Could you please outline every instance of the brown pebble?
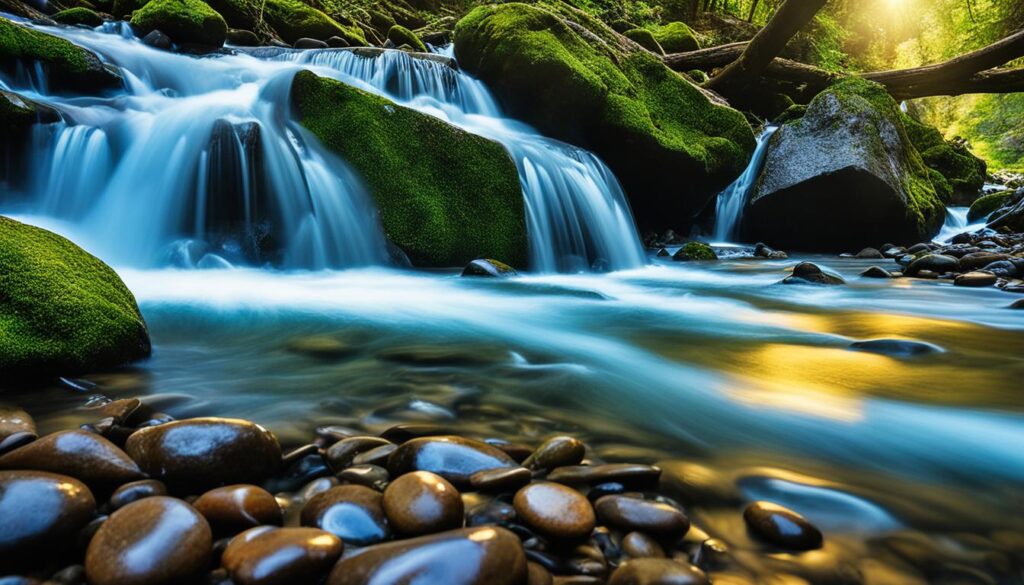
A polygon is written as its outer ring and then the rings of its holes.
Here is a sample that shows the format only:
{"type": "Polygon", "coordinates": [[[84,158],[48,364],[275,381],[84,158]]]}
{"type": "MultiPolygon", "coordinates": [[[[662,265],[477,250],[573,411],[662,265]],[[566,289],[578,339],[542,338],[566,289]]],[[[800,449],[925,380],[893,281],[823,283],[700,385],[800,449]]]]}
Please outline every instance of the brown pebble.
{"type": "Polygon", "coordinates": [[[610,482],[617,482],[626,485],[655,485],[661,473],[660,468],[650,465],[624,463],[620,464],[584,465],[565,466],[553,469],[547,476],[547,480],[569,485],[586,484],[593,485],[610,482]]]}
{"type": "Polygon", "coordinates": [[[338,474],[337,477],[342,482],[370,487],[379,491],[383,491],[387,485],[390,477],[387,469],[377,465],[364,464],[351,466],[338,474]]]}
{"type": "Polygon", "coordinates": [[[155,496],[131,503],[116,511],[102,524],[88,546],[85,562],[86,573],[90,585],[162,585],[195,580],[208,569],[212,546],[212,533],[206,520],[193,508],[181,500],[163,496],[155,496]]]}
{"type": "Polygon", "coordinates": [[[542,566],[534,562],[527,562],[527,578],[526,585],[553,585],[553,578],[550,572],[542,566]]]}
{"type": "Polygon", "coordinates": [[[394,530],[402,534],[414,536],[434,533],[462,527],[463,521],[463,502],[459,493],[454,486],[442,477],[430,472],[418,471],[405,474],[390,483],[383,495],[383,506],[389,522],[394,530]]]}
{"type": "Polygon", "coordinates": [[[318,583],[342,554],[343,542],[333,534],[314,528],[283,528],[263,526],[241,533],[232,540],[224,552],[221,562],[236,585],[281,585],[318,583]]]}
{"type": "Polygon", "coordinates": [[[479,471],[470,476],[470,487],[475,490],[495,492],[513,492],[530,483],[533,474],[528,469],[521,467],[512,468],[503,468],[479,471]]]}
{"type": "Polygon", "coordinates": [[[517,463],[503,451],[485,443],[456,436],[432,436],[408,440],[392,453],[388,461],[388,468],[393,478],[411,471],[429,471],[440,475],[457,486],[467,485],[472,474],[487,469],[518,467],[517,463]]]}
{"type": "Polygon", "coordinates": [[[0,403],[0,454],[35,439],[37,435],[36,426],[31,416],[21,408],[0,403]]]}
{"type": "Polygon", "coordinates": [[[53,555],[96,515],[96,505],[92,492],[82,482],[68,476],[38,471],[20,471],[0,471],[0,571],[25,564],[30,564],[41,556],[47,557],[53,555]]]}
{"type": "Polygon", "coordinates": [[[353,464],[353,459],[361,453],[383,446],[392,445],[389,441],[378,437],[366,436],[355,436],[345,438],[335,443],[327,449],[324,455],[324,459],[335,472],[340,472],[353,464]]]}
{"type": "Polygon", "coordinates": [[[691,565],[667,559],[644,558],[627,560],[613,573],[608,581],[608,585],[709,585],[708,576],[700,569],[691,565]]]}
{"type": "Polygon", "coordinates": [[[758,501],[750,504],[745,510],[743,516],[751,533],[761,540],[787,550],[812,550],[822,547],[823,537],[821,532],[802,516],[796,512],[782,506],[770,502],[758,501]]]}
{"type": "Polygon", "coordinates": [[[111,496],[109,500],[110,509],[115,510],[133,502],[147,497],[160,496],[164,496],[168,493],[165,485],[158,480],[141,480],[121,485],[111,496]]]}
{"type": "Polygon", "coordinates": [[[399,446],[392,444],[387,444],[376,447],[367,451],[361,452],[352,459],[352,465],[375,465],[382,466],[386,465],[389,457],[399,446]]]}
{"type": "Polygon", "coordinates": [[[689,520],[680,510],[667,504],[640,499],[622,495],[610,495],[602,497],[595,502],[594,507],[601,523],[610,527],[625,531],[639,531],[658,538],[671,539],[678,539],[683,537],[689,528],[689,520]]]}
{"type": "Polygon", "coordinates": [[[137,464],[125,452],[108,440],[96,434],[81,430],[70,430],[51,434],[0,456],[0,469],[31,469],[68,475],[94,487],[108,488],[146,477],[137,464]]]}
{"type": "Polygon", "coordinates": [[[556,436],[545,441],[523,462],[523,466],[532,470],[548,470],[558,467],[576,465],[582,461],[585,455],[585,445],[577,439],[567,436],[556,436]]]}
{"type": "Polygon", "coordinates": [[[390,538],[391,532],[383,507],[383,497],[381,493],[373,489],[357,485],[341,485],[318,494],[309,500],[302,509],[300,518],[303,526],[319,528],[340,537],[345,543],[362,546],[380,542],[390,538]]]}
{"type": "Polygon", "coordinates": [[[275,497],[264,489],[257,486],[244,484],[237,484],[213,489],[201,495],[192,505],[209,521],[215,536],[230,536],[257,526],[266,525],[280,526],[283,522],[282,511],[275,497]]]}
{"type": "Polygon", "coordinates": [[[518,516],[530,527],[545,535],[556,538],[574,539],[587,537],[595,527],[595,514],[590,502],[579,492],[565,485],[544,481],[538,481],[519,490],[514,497],[513,503],[518,516]]]}
{"type": "Polygon", "coordinates": [[[625,535],[622,540],[622,552],[632,558],[664,558],[665,554],[664,550],[658,542],[649,536],[641,532],[634,531],[625,535]]]}

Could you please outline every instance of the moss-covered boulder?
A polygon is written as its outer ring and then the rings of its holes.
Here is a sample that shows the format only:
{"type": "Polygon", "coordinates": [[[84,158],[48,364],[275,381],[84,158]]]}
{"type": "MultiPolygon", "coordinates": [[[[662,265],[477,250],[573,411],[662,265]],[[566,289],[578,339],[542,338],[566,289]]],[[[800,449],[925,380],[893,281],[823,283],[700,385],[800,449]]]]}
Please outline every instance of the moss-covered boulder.
{"type": "Polygon", "coordinates": [[[671,22],[657,29],[654,33],[655,38],[666,53],[671,53],[691,51],[696,50],[700,48],[700,44],[694,32],[689,26],[682,22],[671,22]]]}
{"type": "Polygon", "coordinates": [[[122,80],[115,70],[104,65],[95,54],[70,42],[0,18],[0,72],[10,75],[14,75],[19,63],[30,68],[39,63],[46,75],[50,91],[65,92],[95,93],[122,87],[122,80]]]}
{"type": "Polygon", "coordinates": [[[311,38],[325,41],[332,37],[342,38],[351,46],[365,46],[367,42],[363,31],[357,26],[343,25],[326,14],[298,0],[265,0],[263,16],[273,29],[286,43],[293,44],[301,38],[311,38]]]}
{"type": "Polygon", "coordinates": [[[385,232],[390,240],[403,249],[415,266],[460,266],[480,257],[500,258],[516,267],[527,264],[527,247],[524,205],[518,175],[510,155],[499,144],[464,131],[442,121],[339,82],[304,71],[295,76],[291,94],[298,121],[349,164],[364,180],[377,204],[385,232]]]}
{"type": "Polygon", "coordinates": [[[651,31],[643,28],[637,28],[626,31],[623,35],[627,38],[635,42],[644,48],[658,55],[662,55],[666,52],[659,43],[651,31]]]}
{"type": "Polygon", "coordinates": [[[133,296],[113,270],[65,238],[0,216],[0,379],[63,375],[111,367],[149,356],[150,343],[146,327],[133,296]]]}
{"type": "Polygon", "coordinates": [[[387,39],[393,43],[397,47],[407,46],[418,52],[427,53],[427,48],[417,35],[408,29],[400,25],[393,25],[387,32],[387,39]]]}
{"type": "Polygon", "coordinates": [[[52,16],[53,20],[61,24],[72,25],[83,25],[91,27],[95,27],[101,25],[103,21],[102,17],[93,10],[83,7],[76,7],[58,12],[52,16]]]}
{"type": "Polygon", "coordinates": [[[950,191],[950,196],[946,199],[947,203],[958,205],[968,205],[980,195],[987,173],[987,165],[983,160],[973,155],[963,142],[945,140],[942,135],[936,128],[922,123],[904,114],[902,116],[909,138],[919,152],[926,165],[940,174],[950,186],[944,190],[950,191]]]}
{"type": "Polygon", "coordinates": [[[226,38],[227,24],[223,17],[202,0],[152,0],[134,13],[130,21],[133,28],[141,37],[157,29],[168,36],[176,43],[216,47],[222,46],[226,38]]]}
{"type": "Polygon", "coordinates": [[[857,249],[887,241],[904,244],[930,240],[942,226],[945,215],[944,205],[937,195],[928,170],[909,138],[899,107],[880,85],[855,78],[842,81],[813,98],[802,118],[783,125],[771,138],[762,171],[744,210],[741,232],[748,241],[763,241],[772,246],[798,250],[835,251],[857,249]]]}
{"type": "Polygon", "coordinates": [[[995,211],[1005,205],[1014,194],[1014,190],[1006,190],[990,194],[977,198],[971,205],[968,212],[967,218],[969,222],[973,222],[981,220],[987,217],[995,211]]]}
{"type": "Polygon", "coordinates": [[[512,3],[478,7],[456,24],[455,49],[461,67],[483,79],[501,97],[513,116],[527,121],[546,134],[594,150],[610,166],[624,186],[640,227],[653,230],[683,226],[718,192],[742,172],[755,146],[752,130],[742,114],[716,102],[686,78],[664,66],[659,57],[643,50],[591,17],[562,3],[545,6],[512,3]]]}
{"type": "Polygon", "coordinates": [[[718,258],[716,253],[707,243],[692,241],[684,244],[672,257],[674,261],[702,261],[717,260],[718,258]]]}
{"type": "Polygon", "coordinates": [[[1000,205],[992,211],[988,218],[988,226],[995,229],[1006,230],[1017,233],[1024,233],[1024,188],[1020,188],[1011,193],[1002,200],[1000,205]]]}

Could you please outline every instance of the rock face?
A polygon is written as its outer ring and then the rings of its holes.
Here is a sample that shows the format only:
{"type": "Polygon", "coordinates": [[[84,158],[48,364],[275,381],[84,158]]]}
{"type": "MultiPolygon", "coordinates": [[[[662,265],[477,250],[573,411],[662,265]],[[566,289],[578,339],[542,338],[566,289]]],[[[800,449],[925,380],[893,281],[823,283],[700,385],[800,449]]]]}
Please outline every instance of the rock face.
{"type": "Polygon", "coordinates": [[[387,237],[404,251],[415,266],[460,266],[481,256],[501,258],[514,266],[523,266],[528,258],[523,198],[518,175],[512,159],[501,145],[461,130],[438,119],[395,104],[390,101],[336,81],[320,78],[307,70],[297,74],[292,85],[292,98],[300,123],[315,134],[324,145],[340,155],[363,178],[376,202],[387,237]]]}
{"type": "Polygon", "coordinates": [[[50,555],[73,539],[73,535],[90,521],[96,513],[96,504],[92,493],[84,484],[73,478],[61,475],[36,471],[0,471],[0,525],[4,526],[0,534],[0,571],[13,567],[23,561],[29,561],[37,557],[50,555]]]}
{"type": "Polygon", "coordinates": [[[0,218],[0,318],[4,323],[4,334],[0,336],[0,371],[4,378],[52,376],[116,366],[148,356],[151,348],[147,330],[134,297],[112,269],[71,242],[55,234],[5,218],[0,218]]]}
{"type": "Polygon", "coordinates": [[[65,40],[42,33],[0,18],[0,71],[12,75],[19,62],[30,67],[36,63],[40,64],[46,74],[49,90],[57,92],[98,92],[122,87],[122,80],[118,74],[104,66],[96,55],[65,40]]]}
{"type": "Polygon", "coordinates": [[[931,174],[908,137],[898,107],[879,85],[857,79],[848,79],[813,98],[802,118],[784,125],[772,136],[763,169],[744,211],[741,232],[746,240],[762,240],[773,246],[803,250],[832,252],[860,248],[883,241],[902,243],[926,241],[936,234],[944,221],[944,207],[932,183],[931,174]]]}
{"type": "Polygon", "coordinates": [[[159,30],[178,43],[193,44],[211,47],[219,47],[223,45],[227,32],[227,25],[223,17],[201,0],[151,0],[132,15],[131,24],[138,34],[145,35],[155,30],[159,30]]]}
{"type": "Polygon", "coordinates": [[[756,146],[750,126],[740,112],[717,104],[684,77],[666,68],[657,56],[625,39],[597,20],[563,3],[554,3],[541,7],[516,2],[478,7],[458,23],[455,33],[456,54],[461,67],[484,80],[508,107],[510,114],[531,124],[545,134],[588,148],[598,154],[622,181],[640,228],[660,230],[696,214],[713,196],[741,173],[756,146]]]}

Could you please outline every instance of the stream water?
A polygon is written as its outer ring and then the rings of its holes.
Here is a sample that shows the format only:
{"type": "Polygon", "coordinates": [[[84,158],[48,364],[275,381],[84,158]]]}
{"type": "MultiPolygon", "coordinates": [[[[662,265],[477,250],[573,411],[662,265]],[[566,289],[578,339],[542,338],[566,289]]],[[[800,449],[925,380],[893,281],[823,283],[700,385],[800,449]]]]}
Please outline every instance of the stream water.
{"type": "MultiPolygon", "coordinates": [[[[4,85],[60,109],[68,119],[39,135],[36,183],[0,202],[0,211],[66,235],[114,265],[138,299],[155,343],[153,358],[128,368],[40,388],[12,390],[46,431],[92,421],[86,404],[97,397],[139,396],[174,416],[227,415],[256,419],[293,444],[320,423],[375,429],[410,421],[432,422],[533,443],[553,432],[575,432],[610,460],[651,461],[669,458],[701,462],[737,479],[747,497],[771,496],[798,509],[830,532],[877,535],[903,529],[991,534],[1005,527],[1021,531],[1024,475],[1024,312],[1005,310],[1015,297],[996,289],[968,290],[943,281],[860,279],[857,274],[875,261],[809,257],[846,277],[842,288],[776,285],[796,261],[730,260],[708,265],[687,265],[643,256],[619,184],[598,159],[584,151],[540,137],[521,124],[502,118],[484,86],[441,64],[396,55],[370,60],[339,51],[276,52],[197,58],[154,51],[120,35],[77,29],[52,29],[115,62],[128,72],[129,91],[113,98],[55,97],[5,78],[4,85]],[[521,173],[536,272],[509,279],[465,279],[446,271],[423,273],[386,268],[384,243],[369,198],[344,162],[325,152],[286,115],[287,79],[302,66],[357,84],[502,142],[514,156],[521,173]],[[186,270],[161,264],[229,267],[231,250],[192,245],[208,233],[202,202],[211,195],[207,143],[216,122],[225,119],[235,124],[256,120],[273,171],[267,177],[289,241],[283,269],[186,270]],[[933,344],[942,350],[910,358],[851,350],[852,341],[901,337],[933,344]],[[311,341],[333,349],[318,353],[305,350],[311,341]],[[597,264],[611,273],[574,273],[597,264]],[[349,270],[297,270],[342,266],[349,270]]],[[[232,129],[240,153],[245,138],[232,129]]]]}

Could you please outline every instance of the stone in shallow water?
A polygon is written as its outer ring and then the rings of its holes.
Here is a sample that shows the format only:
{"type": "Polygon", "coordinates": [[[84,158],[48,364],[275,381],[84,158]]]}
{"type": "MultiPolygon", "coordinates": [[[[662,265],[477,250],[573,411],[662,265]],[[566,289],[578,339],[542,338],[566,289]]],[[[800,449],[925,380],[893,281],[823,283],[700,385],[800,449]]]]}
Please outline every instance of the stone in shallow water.
{"type": "Polygon", "coordinates": [[[1024,309],[1024,299],[1018,299],[1008,306],[1008,308],[1017,310],[1024,309]]]}
{"type": "Polygon", "coordinates": [[[524,467],[534,470],[547,470],[559,467],[579,464],[585,456],[585,445],[577,439],[567,436],[557,436],[544,441],[523,463],[524,467]]]}
{"type": "Polygon", "coordinates": [[[55,432],[0,456],[0,469],[34,469],[72,476],[92,486],[110,487],[146,477],[138,465],[119,448],[108,440],[94,433],[81,430],[55,432]]]}
{"type": "Polygon", "coordinates": [[[237,484],[213,489],[201,495],[193,505],[209,522],[214,533],[219,536],[229,536],[260,525],[272,525],[279,526],[283,523],[282,511],[275,497],[264,489],[253,485],[237,484]]]}
{"type": "Polygon", "coordinates": [[[813,550],[821,547],[823,542],[822,533],[814,526],[799,514],[782,506],[770,502],[758,501],[750,504],[744,511],[744,518],[752,535],[763,541],[787,550],[813,550]]]}
{"type": "Polygon", "coordinates": [[[730,506],[741,502],[740,495],[734,484],[719,471],[698,463],[682,460],[664,460],[656,463],[662,470],[659,487],[662,492],[686,505],[713,505],[730,506]]]}
{"type": "Polygon", "coordinates": [[[617,482],[626,485],[639,487],[657,483],[662,470],[655,466],[643,464],[616,463],[614,464],[565,466],[553,469],[547,476],[547,480],[571,485],[582,484],[588,484],[592,485],[611,482],[617,482]]]}
{"type": "Polygon", "coordinates": [[[805,284],[828,285],[839,285],[846,283],[841,277],[825,272],[815,264],[808,262],[802,262],[794,267],[791,275],[782,280],[782,284],[805,284]]]}
{"type": "Polygon", "coordinates": [[[491,259],[477,259],[468,263],[460,275],[466,277],[500,277],[513,276],[517,274],[515,270],[510,266],[499,261],[491,259]]]}
{"type": "Polygon", "coordinates": [[[301,525],[318,528],[340,537],[345,542],[359,547],[387,540],[392,534],[384,511],[381,493],[373,489],[357,485],[344,485],[329,489],[312,497],[305,505],[301,513],[301,525]]]}
{"type": "Polygon", "coordinates": [[[463,502],[459,493],[452,484],[439,475],[424,471],[417,471],[400,476],[391,483],[384,492],[383,505],[388,520],[393,529],[401,534],[415,536],[439,532],[461,527],[463,523],[463,502]]]}
{"type": "Polygon", "coordinates": [[[941,347],[928,343],[910,340],[900,339],[875,339],[873,340],[858,341],[850,344],[851,349],[876,353],[893,356],[906,357],[940,352],[944,351],[941,347]]]}
{"type": "Polygon", "coordinates": [[[218,486],[229,483],[258,483],[274,473],[281,464],[281,451],[276,436],[262,427],[247,420],[218,418],[193,418],[141,429],[131,435],[126,444],[127,453],[148,473],[169,483],[193,489],[218,486]]]}
{"type": "Polygon", "coordinates": [[[101,525],[89,544],[84,565],[90,585],[162,585],[183,582],[194,582],[208,569],[212,546],[212,534],[207,521],[193,508],[184,502],[173,498],[158,496],[136,501],[116,511],[101,525]]]}
{"type": "Polygon", "coordinates": [[[61,547],[73,541],[73,535],[86,525],[96,514],[96,505],[93,495],[83,482],[68,476],[39,471],[0,471],[0,570],[56,553],[61,547]]]}
{"type": "Polygon", "coordinates": [[[455,530],[432,535],[372,546],[356,555],[340,560],[328,576],[327,585],[353,585],[414,583],[456,585],[519,585],[526,579],[526,559],[521,542],[513,533],[502,528],[486,526],[455,530]]]}
{"type": "MultiPolygon", "coordinates": [[[[958,272],[960,269],[960,263],[958,259],[952,256],[940,254],[928,254],[912,261],[907,268],[906,275],[916,275],[923,271],[933,272],[939,274],[950,272],[958,272]]],[[[909,251],[912,253],[913,248],[909,251]]]]}
{"type": "Polygon", "coordinates": [[[956,286],[971,287],[989,287],[994,285],[998,282],[998,277],[990,272],[980,271],[971,272],[959,275],[955,278],[954,283],[956,286]]]}
{"type": "Polygon", "coordinates": [[[294,339],[287,344],[286,349],[290,352],[326,361],[339,360],[350,356],[357,352],[356,348],[342,340],[335,337],[319,335],[294,339]]]}
{"type": "Polygon", "coordinates": [[[894,278],[893,274],[887,270],[879,266],[872,266],[860,273],[860,276],[867,278],[889,279],[894,278]]]}
{"type": "Polygon", "coordinates": [[[538,481],[517,491],[513,503],[517,514],[527,525],[541,533],[554,538],[577,539],[586,537],[593,531],[596,522],[593,506],[580,492],[561,484],[545,481],[538,481]]]}
{"type": "Polygon", "coordinates": [[[518,467],[517,463],[503,451],[485,443],[456,436],[439,436],[413,439],[406,442],[392,453],[388,461],[388,468],[393,478],[413,470],[431,471],[450,481],[457,486],[468,484],[471,476],[479,471],[492,469],[518,467]]]}
{"type": "Polygon", "coordinates": [[[698,568],[689,564],[667,559],[644,558],[627,560],[613,573],[608,581],[608,585],[708,585],[709,581],[707,575],[698,568]]]}
{"type": "Polygon", "coordinates": [[[278,585],[318,583],[340,556],[343,550],[343,542],[333,534],[314,528],[281,528],[264,526],[248,530],[233,538],[223,553],[222,564],[236,585],[278,585]]]}
{"type": "Polygon", "coordinates": [[[599,520],[604,525],[624,531],[639,531],[649,535],[667,539],[678,539],[683,537],[689,529],[689,520],[683,512],[667,504],[620,495],[610,495],[598,499],[594,506],[599,520]]]}

